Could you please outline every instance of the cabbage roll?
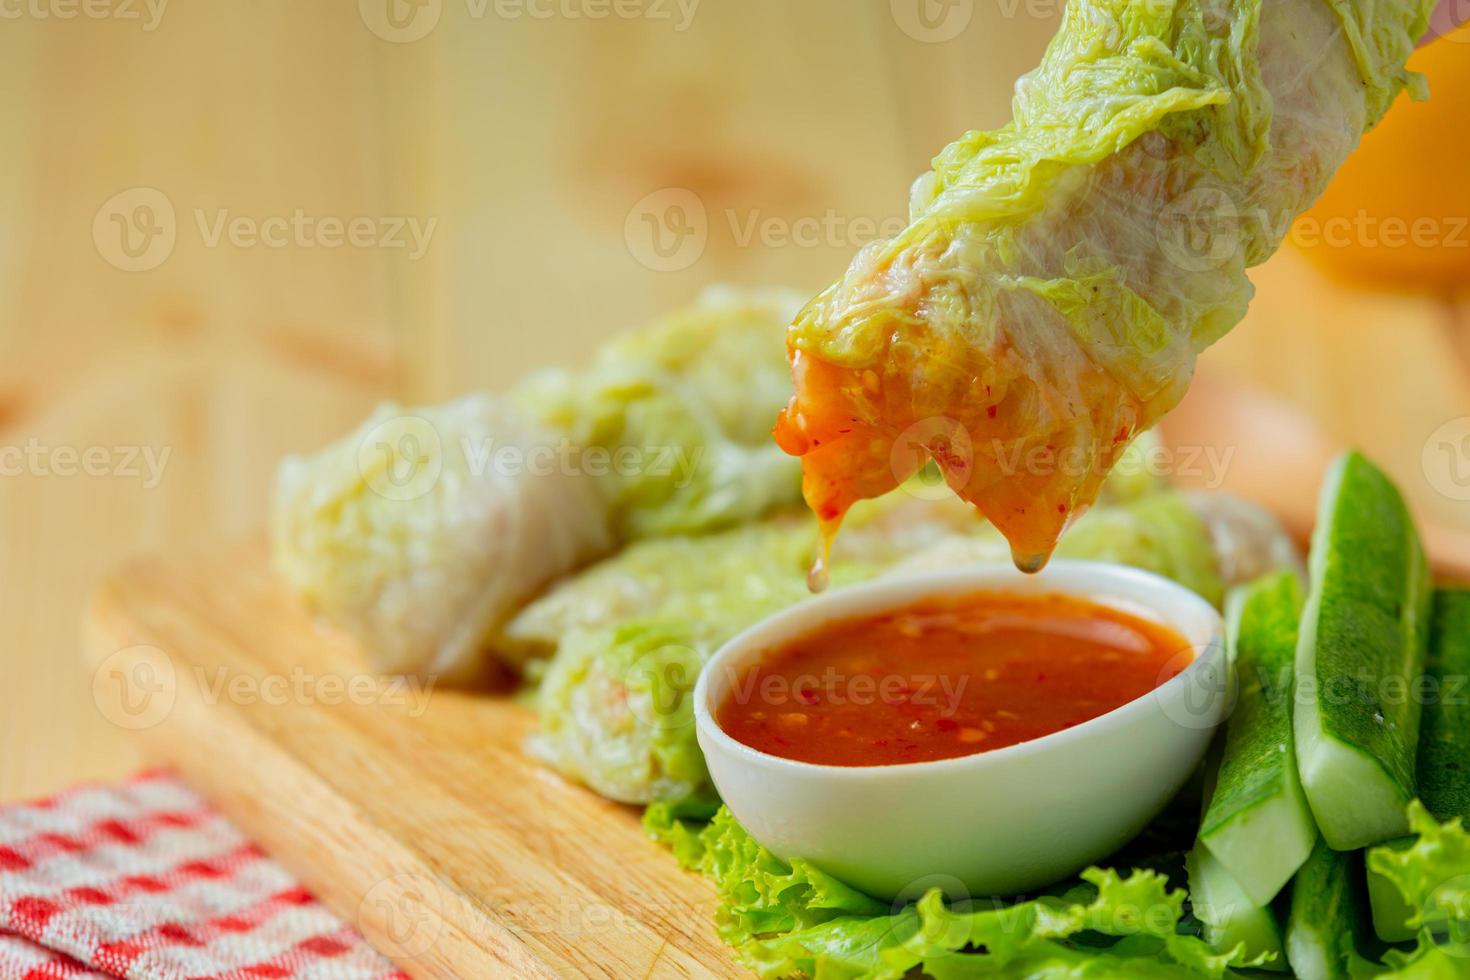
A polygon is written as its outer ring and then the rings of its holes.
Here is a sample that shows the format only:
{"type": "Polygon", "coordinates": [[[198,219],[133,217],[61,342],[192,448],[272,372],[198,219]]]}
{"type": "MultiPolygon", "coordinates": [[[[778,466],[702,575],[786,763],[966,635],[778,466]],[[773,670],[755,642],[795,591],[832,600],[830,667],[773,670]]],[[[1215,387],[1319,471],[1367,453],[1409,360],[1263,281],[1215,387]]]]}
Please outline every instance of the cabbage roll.
{"type": "Polygon", "coordinates": [[[632,541],[659,535],[708,531],[747,521],[799,500],[800,465],[771,443],[768,431],[790,387],[780,337],[799,301],[782,293],[714,289],[689,308],[608,344],[586,370],[545,372],[502,397],[473,395],[446,405],[412,409],[385,404],[356,432],[313,455],[286,459],[279,468],[272,509],[273,562],[285,585],[353,636],[378,670],[434,676],[445,682],[472,680],[494,662],[517,663],[518,644],[501,641],[500,630],[511,616],[552,581],[632,541]]]}
{"type": "Polygon", "coordinates": [[[780,336],[801,301],[796,294],[780,290],[741,290],[717,286],[704,292],[697,304],[613,341],[598,352],[591,367],[580,371],[553,369],[531,376],[511,392],[511,399],[538,421],[563,433],[573,446],[610,448],[613,466],[598,478],[614,533],[619,543],[667,534],[698,533],[752,520],[779,506],[799,500],[800,466],[770,440],[771,425],[790,392],[780,336]]]}
{"type": "MultiPolygon", "coordinates": [[[[644,541],[566,580],[523,610],[505,631],[534,654],[552,654],[535,695],[541,727],[528,746],[533,754],[568,776],[613,799],[640,804],[705,796],[712,792],[693,728],[692,693],[700,668],[719,645],[759,619],[808,598],[804,567],[820,531],[810,516],[787,513],[723,533],[644,541]]],[[[911,483],[903,491],[855,507],[834,554],[833,577],[840,586],[884,575],[962,566],[979,561],[1007,560],[1006,540],[956,498],[929,500],[924,486],[911,483]]],[[[1218,603],[1223,591],[1219,560],[1206,522],[1182,494],[1161,489],[1097,508],[1065,535],[1059,552],[1070,557],[1123,562],[1168,576],[1218,603]]]]}
{"type": "Polygon", "coordinates": [[[1252,582],[1272,572],[1291,571],[1305,584],[1306,569],[1300,549],[1276,518],[1258,504],[1226,493],[1197,490],[1186,495],[1190,505],[1206,524],[1216,556],[1219,575],[1226,590],[1252,582]]]}
{"type": "MultiPolygon", "coordinates": [[[[608,798],[637,803],[684,798],[709,792],[708,778],[693,728],[691,696],[701,666],[721,643],[765,616],[810,597],[805,584],[806,565],[819,532],[808,514],[787,513],[721,533],[643,541],[562,583],[522,611],[505,631],[529,652],[552,653],[536,694],[541,725],[528,747],[535,756],[608,798]]],[[[969,508],[900,493],[858,509],[843,541],[838,585],[870,579],[913,551],[952,536],[985,533],[969,508]]]]}
{"type": "Polygon", "coordinates": [[[1019,568],[1041,568],[1065,528],[1096,499],[1103,479],[1129,441],[1179,402],[1188,385],[1196,356],[1240,320],[1252,292],[1244,270],[1268,257],[1350,151],[1401,90],[1423,88],[1402,66],[1426,27],[1432,0],[1071,0],[1039,67],[1016,83],[1012,122],[996,131],[969,133],[942,151],[911,191],[910,224],[898,237],[862,249],[844,276],[802,310],[787,334],[796,392],[776,431],[782,446],[804,460],[804,496],[831,534],[854,501],[886,493],[932,457],[956,493],[976,505],[1005,536],[1019,568]]]}
{"type": "MultiPolygon", "coordinates": [[[[1062,558],[1109,561],[1129,565],[1172,579],[1219,606],[1226,591],[1220,561],[1208,524],[1185,496],[1167,489],[1114,504],[1100,505],[1081,518],[1063,536],[1055,552],[1062,558]]],[[[981,561],[1001,561],[1009,557],[1009,546],[1001,534],[990,527],[987,533],[942,541],[914,553],[894,567],[895,574],[958,566],[981,561]]]]}

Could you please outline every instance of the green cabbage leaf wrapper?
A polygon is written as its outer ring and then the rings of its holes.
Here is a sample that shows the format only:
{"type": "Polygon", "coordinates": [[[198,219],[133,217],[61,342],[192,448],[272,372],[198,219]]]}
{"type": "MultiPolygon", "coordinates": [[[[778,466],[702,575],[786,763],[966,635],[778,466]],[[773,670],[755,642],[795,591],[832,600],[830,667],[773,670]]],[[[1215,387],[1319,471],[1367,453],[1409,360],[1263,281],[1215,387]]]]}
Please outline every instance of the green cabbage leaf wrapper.
{"type": "Polygon", "coordinates": [[[955,492],[976,504],[1010,541],[1018,566],[1039,568],[1071,522],[1097,498],[1102,481],[1129,441],[1177,404],[1189,386],[1196,356],[1241,320],[1253,291],[1245,271],[1265,260],[1400,91],[1424,95],[1423,81],[1403,69],[1435,3],[1430,0],[1070,0],[1039,66],[1016,82],[1011,121],[998,129],[968,132],[942,150],[910,189],[909,225],[894,238],[865,246],[844,275],[803,309],[789,332],[796,392],[777,434],[788,451],[803,457],[806,499],[822,520],[835,525],[855,500],[883,494],[929,457],[939,462],[955,492]]]}
{"type": "Polygon", "coordinates": [[[718,286],[705,291],[696,302],[641,329],[622,334],[598,350],[590,366],[581,370],[549,369],[526,378],[510,394],[510,400],[528,416],[564,435],[572,446],[607,448],[611,465],[592,475],[607,501],[613,534],[621,542],[661,535],[700,532],[753,520],[798,498],[799,466],[772,442],[769,431],[790,387],[779,327],[796,305],[794,294],[781,290],[742,290],[718,286]]]}
{"type": "Polygon", "coordinates": [[[1216,953],[1197,935],[1196,925],[1186,915],[1184,890],[1171,887],[1168,876],[1153,868],[1089,869],[1078,880],[1032,900],[1013,903],[989,899],[949,902],[934,888],[910,904],[888,904],[855,890],[802,860],[782,861],[754,841],[725,809],[693,801],[650,806],[643,821],[651,836],[669,845],[681,865],[709,877],[719,894],[718,928],[741,962],[766,979],[801,975],[821,980],[900,980],[916,969],[936,980],[991,978],[1063,980],[1090,978],[1222,978],[1233,968],[1255,966],[1238,952],[1216,953]]]}
{"type": "Polygon", "coordinates": [[[772,443],[768,432],[790,387],[782,335],[799,300],[783,291],[711,288],[694,303],[600,347],[586,369],[546,371],[527,379],[506,395],[472,394],[447,404],[412,408],[383,404],[358,430],[314,453],[285,459],[278,472],[271,518],[273,566],[289,589],[352,634],[377,670],[433,676],[447,683],[474,680],[497,660],[519,665],[498,632],[515,613],[551,583],[633,541],[659,535],[704,532],[752,521],[799,498],[799,465],[772,443]]]}

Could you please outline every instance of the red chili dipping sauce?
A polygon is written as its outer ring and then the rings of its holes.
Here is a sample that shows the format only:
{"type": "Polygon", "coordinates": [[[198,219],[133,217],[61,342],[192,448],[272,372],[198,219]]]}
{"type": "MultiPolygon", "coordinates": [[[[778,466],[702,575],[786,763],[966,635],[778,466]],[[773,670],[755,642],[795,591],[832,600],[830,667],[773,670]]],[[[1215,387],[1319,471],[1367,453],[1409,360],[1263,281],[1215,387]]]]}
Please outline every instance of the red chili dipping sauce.
{"type": "Polygon", "coordinates": [[[837,621],[768,652],[737,676],[715,715],[721,729],[740,742],[771,755],[813,763],[844,766],[899,764],[964,756],[1037,738],[1087,721],[1142,696],[1181,672],[1194,657],[1187,641],[1170,629],[1112,608],[1068,596],[982,593],[929,600],[886,613],[837,621]]]}

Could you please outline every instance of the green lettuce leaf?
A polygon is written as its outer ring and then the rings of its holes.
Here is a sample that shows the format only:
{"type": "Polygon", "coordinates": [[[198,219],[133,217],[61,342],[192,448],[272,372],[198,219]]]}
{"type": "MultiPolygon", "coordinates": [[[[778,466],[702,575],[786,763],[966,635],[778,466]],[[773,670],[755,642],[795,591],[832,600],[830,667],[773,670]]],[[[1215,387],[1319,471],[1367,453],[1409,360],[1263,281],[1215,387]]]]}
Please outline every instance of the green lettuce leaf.
{"type": "Polygon", "coordinates": [[[1414,839],[1408,847],[1381,846],[1368,851],[1368,869],[1396,887],[1410,913],[1409,926],[1416,931],[1416,945],[1412,950],[1391,952],[1384,961],[1401,976],[1470,975],[1470,836],[1459,817],[1440,823],[1417,800],[1409,806],[1409,820],[1414,839]],[[1456,968],[1459,973],[1437,974],[1442,963],[1456,968]]]}
{"type": "Polygon", "coordinates": [[[760,976],[898,980],[917,970],[938,980],[990,977],[1066,980],[1086,978],[1221,978],[1234,967],[1254,966],[1238,951],[1216,954],[1186,925],[1185,894],[1156,869],[1088,869],[1078,881],[1030,901],[973,900],[951,903],[935,888],[911,904],[891,905],[866,896],[802,860],[782,861],[756,843],[723,808],[705,825],[692,818],[699,812],[658,804],[645,813],[645,826],[653,837],[670,845],[683,866],[704,874],[714,883],[721,901],[716,920],[722,937],[734,947],[737,957],[760,976]]]}

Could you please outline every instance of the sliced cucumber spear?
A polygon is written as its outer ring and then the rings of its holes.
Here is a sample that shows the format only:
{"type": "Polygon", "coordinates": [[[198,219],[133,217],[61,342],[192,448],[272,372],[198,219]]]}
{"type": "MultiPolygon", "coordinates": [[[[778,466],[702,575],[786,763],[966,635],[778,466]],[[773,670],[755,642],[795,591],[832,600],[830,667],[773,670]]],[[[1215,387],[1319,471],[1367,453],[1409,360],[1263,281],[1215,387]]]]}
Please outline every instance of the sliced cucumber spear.
{"type": "Polygon", "coordinates": [[[1280,929],[1271,908],[1253,902],[1225,868],[1203,847],[1197,844],[1188,854],[1186,860],[1190,898],[1194,914],[1202,922],[1204,939],[1217,952],[1228,953],[1243,945],[1246,961],[1258,962],[1264,954],[1268,961],[1261,969],[1285,972],[1286,966],[1280,929]]]}
{"type": "Polygon", "coordinates": [[[1293,573],[1279,573],[1233,591],[1227,603],[1227,635],[1238,680],[1238,700],[1227,724],[1224,749],[1213,791],[1202,822],[1199,839],[1254,906],[1267,906],[1310,854],[1318,833],[1298,777],[1292,729],[1291,700],[1298,619],[1302,606],[1301,586],[1293,573]]]}
{"type": "MultiPolygon", "coordinates": [[[[1417,764],[1418,795],[1429,813],[1442,822],[1459,816],[1470,823],[1470,689],[1466,689],[1470,673],[1470,589],[1440,590],[1436,595],[1424,682],[1413,690],[1423,705],[1417,764]]],[[[1414,931],[1407,924],[1412,912],[1394,885],[1369,870],[1368,887],[1376,933],[1388,943],[1412,939],[1414,931]]],[[[1409,839],[1393,842],[1393,846],[1408,846],[1409,839]]]]}
{"type": "MultiPolygon", "coordinates": [[[[1370,868],[1367,872],[1367,887],[1373,927],[1376,934],[1383,942],[1393,943],[1406,942],[1414,938],[1415,930],[1407,924],[1414,913],[1396,886],[1388,879],[1376,873],[1370,868]]],[[[1414,838],[1403,838],[1388,843],[1382,846],[1398,849],[1407,848],[1414,838]]]]}
{"type": "Polygon", "coordinates": [[[1420,705],[1411,693],[1422,672],[1427,643],[1429,571],[1415,528],[1400,493],[1385,476],[1359,453],[1347,453],[1332,464],[1322,490],[1310,558],[1311,589],[1302,618],[1297,651],[1294,732],[1301,781],[1317,824],[1332,849],[1351,850],[1375,844],[1407,833],[1406,806],[1414,796],[1420,705]]]}
{"type": "Polygon", "coordinates": [[[1441,822],[1458,816],[1470,819],[1470,688],[1466,688],[1470,672],[1470,588],[1440,590],[1435,596],[1430,648],[1424,682],[1413,690],[1424,706],[1417,760],[1419,798],[1429,812],[1441,822]]]}
{"type": "Polygon", "coordinates": [[[1357,879],[1361,854],[1335,852],[1320,840],[1293,880],[1285,940],[1287,958],[1292,971],[1302,980],[1343,980],[1353,975],[1354,967],[1362,967],[1365,963],[1358,951],[1357,937],[1363,932],[1361,884],[1357,879]]]}

